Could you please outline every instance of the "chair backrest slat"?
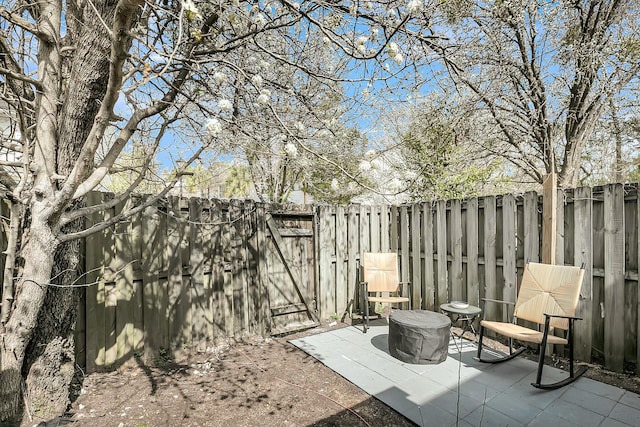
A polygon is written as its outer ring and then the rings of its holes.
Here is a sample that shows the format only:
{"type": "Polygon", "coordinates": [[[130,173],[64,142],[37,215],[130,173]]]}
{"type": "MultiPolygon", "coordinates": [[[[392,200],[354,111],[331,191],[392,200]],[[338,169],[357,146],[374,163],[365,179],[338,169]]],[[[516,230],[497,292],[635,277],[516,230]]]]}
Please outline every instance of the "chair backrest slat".
{"type": "MultiPolygon", "coordinates": [[[[557,315],[574,316],[579,299],[584,273],[584,269],[579,267],[554,265],[535,263],[528,263],[525,268],[519,291],[514,313],[517,318],[541,324],[545,322],[545,313],[557,315]]],[[[550,326],[564,330],[568,328],[568,319],[551,318],[550,326]]]]}
{"type": "Polygon", "coordinates": [[[399,286],[398,275],[397,253],[364,253],[362,262],[363,270],[363,278],[368,284],[368,292],[396,292],[399,286]]]}

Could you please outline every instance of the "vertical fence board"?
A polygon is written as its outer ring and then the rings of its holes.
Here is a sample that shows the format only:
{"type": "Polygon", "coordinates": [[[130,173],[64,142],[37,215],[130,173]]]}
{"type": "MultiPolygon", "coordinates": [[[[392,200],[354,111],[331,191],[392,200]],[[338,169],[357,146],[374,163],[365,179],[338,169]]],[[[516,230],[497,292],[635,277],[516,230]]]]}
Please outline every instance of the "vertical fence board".
{"type": "Polygon", "coordinates": [[[392,247],[392,242],[390,242],[391,234],[392,230],[390,230],[390,222],[391,208],[387,206],[379,206],[380,234],[380,249],[379,247],[380,252],[391,252],[397,250],[397,240],[394,239],[395,242],[392,247]]]}
{"type": "MultiPolygon", "coordinates": [[[[360,208],[360,220],[359,247],[360,251],[358,255],[357,275],[358,281],[362,280],[361,273],[362,275],[361,267],[362,257],[365,252],[373,252],[372,248],[371,239],[373,234],[372,227],[372,218],[374,214],[371,207],[362,205],[360,208]]],[[[354,306],[359,309],[361,308],[361,303],[360,286],[358,282],[356,288],[354,306]]]]}
{"type": "Polygon", "coordinates": [[[336,235],[335,246],[336,256],[335,279],[336,301],[334,309],[331,313],[343,313],[347,305],[347,285],[348,287],[347,270],[345,267],[347,235],[347,220],[344,206],[336,206],[336,235]]]}
{"type": "Polygon", "coordinates": [[[350,206],[348,209],[348,221],[347,256],[348,260],[347,265],[347,306],[345,311],[351,318],[353,308],[356,304],[358,269],[359,237],[361,232],[360,223],[360,206],[350,206]]]}
{"type": "MultiPolygon", "coordinates": [[[[86,369],[88,373],[96,371],[97,367],[104,365],[104,359],[99,357],[101,348],[104,348],[104,284],[101,279],[103,266],[102,261],[102,233],[94,233],[86,237],[85,271],[87,275],[86,304],[86,369]]],[[[100,194],[96,192],[90,192],[86,198],[87,207],[97,205],[101,200],[100,194]]],[[[91,215],[87,221],[87,228],[97,223],[101,220],[100,212],[91,215]]]]}
{"type": "Polygon", "coordinates": [[[636,262],[638,258],[636,252],[637,246],[632,242],[635,242],[637,232],[636,213],[636,200],[627,199],[628,194],[623,186],[622,191],[625,196],[623,218],[625,248],[623,253],[625,254],[624,269],[624,275],[625,279],[624,286],[625,290],[624,301],[625,312],[624,319],[624,367],[626,371],[629,365],[636,365],[636,361],[638,326],[637,321],[638,315],[637,311],[638,291],[637,281],[630,277],[630,271],[638,271],[638,266],[636,262]]]}
{"type": "Polygon", "coordinates": [[[527,192],[524,196],[524,250],[525,262],[539,262],[540,258],[540,245],[539,222],[539,199],[537,193],[533,192],[527,192]]]}
{"type": "Polygon", "coordinates": [[[424,257],[422,299],[423,297],[423,309],[431,310],[435,310],[435,291],[436,289],[435,282],[433,236],[433,212],[431,203],[424,203],[422,206],[422,234],[423,232],[422,242],[424,257]]]}
{"type": "Polygon", "coordinates": [[[479,248],[478,235],[479,220],[478,213],[478,198],[472,198],[467,201],[466,212],[466,220],[467,228],[466,232],[467,242],[467,292],[466,299],[471,305],[479,306],[479,288],[478,265],[478,246],[479,248]]]}
{"type": "MultiPolygon", "coordinates": [[[[202,199],[202,205],[201,222],[198,226],[202,237],[202,268],[204,296],[206,301],[204,308],[204,320],[205,326],[204,328],[207,347],[213,342],[215,337],[213,319],[213,310],[212,305],[214,300],[213,295],[212,240],[213,242],[213,204],[211,199],[202,199]]],[[[245,254],[249,250],[245,248],[245,254]]],[[[160,237],[162,240],[162,233],[160,237]]]]}
{"type": "MultiPolygon", "coordinates": [[[[115,281],[115,273],[117,269],[115,258],[115,226],[111,226],[103,231],[105,247],[104,252],[104,264],[107,268],[103,276],[105,293],[105,332],[104,367],[112,367],[117,361],[117,349],[116,345],[117,335],[116,327],[117,293],[115,281]]],[[[105,211],[105,221],[119,213],[117,208],[112,208],[105,211]]],[[[104,194],[102,200],[113,199],[113,194],[104,194]]]]}
{"type": "Polygon", "coordinates": [[[592,252],[592,234],[593,230],[592,217],[592,192],[590,188],[579,188],[574,191],[574,241],[574,265],[579,266],[584,265],[585,271],[580,297],[580,301],[577,310],[577,316],[584,319],[576,322],[575,333],[576,338],[575,345],[575,357],[580,360],[591,362],[591,356],[593,325],[593,317],[595,308],[593,305],[592,282],[593,259],[592,252]]]}
{"type": "MultiPolygon", "coordinates": [[[[502,296],[503,300],[508,301],[515,302],[516,298],[516,291],[515,287],[516,277],[516,247],[515,243],[516,227],[515,217],[516,213],[516,201],[513,195],[505,195],[503,198],[502,213],[503,223],[502,221],[503,263],[503,281],[502,296]]],[[[508,321],[510,312],[503,308],[503,314],[502,321],[508,321]]],[[[525,230],[525,247],[527,240],[527,233],[525,230]]],[[[525,219],[527,215],[527,209],[525,209],[525,219]]],[[[524,223],[527,224],[526,218],[524,223]]]]}
{"type": "Polygon", "coordinates": [[[167,333],[168,326],[167,319],[168,296],[165,288],[161,285],[159,274],[162,264],[162,243],[164,239],[160,237],[162,233],[157,212],[154,206],[144,209],[144,213],[137,218],[141,223],[141,229],[135,233],[141,238],[140,244],[142,269],[142,294],[144,302],[143,312],[145,325],[144,342],[145,356],[146,360],[154,360],[159,354],[161,349],[166,349],[163,336],[167,333]]]}
{"type": "MultiPolygon", "coordinates": [[[[223,288],[224,302],[223,306],[224,310],[224,320],[225,336],[234,336],[237,329],[236,314],[235,312],[236,308],[234,298],[235,296],[233,274],[234,268],[230,259],[232,240],[232,208],[230,204],[226,204],[226,212],[223,212],[223,225],[221,229],[221,242],[220,255],[223,268],[223,288]]],[[[268,261],[269,265],[273,265],[273,262],[268,261]]]]}
{"type": "MultiPolygon", "coordinates": [[[[212,332],[215,342],[226,336],[225,315],[226,297],[225,299],[224,272],[223,235],[224,231],[223,210],[222,202],[218,200],[213,200],[210,208],[211,210],[210,219],[212,223],[212,228],[210,241],[211,247],[210,255],[211,259],[211,271],[210,286],[212,298],[210,304],[212,324],[212,332]]],[[[262,251],[266,250],[266,246],[263,223],[262,234],[258,233],[258,240],[262,239],[262,251]]],[[[260,275],[261,280],[266,276],[260,275]]],[[[261,218],[264,218],[264,212],[261,218]]],[[[266,269],[266,261],[264,264],[266,269]]]]}
{"type": "Polygon", "coordinates": [[[261,309],[261,294],[260,275],[258,270],[259,262],[259,253],[258,238],[255,203],[248,200],[244,202],[244,225],[246,236],[246,273],[248,292],[249,309],[248,316],[249,321],[248,328],[250,333],[255,334],[263,334],[263,321],[261,309]]]}
{"type": "Polygon", "coordinates": [[[451,296],[452,300],[464,300],[466,297],[466,293],[463,289],[462,246],[462,222],[461,201],[456,199],[451,201],[450,216],[451,255],[452,255],[450,280],[451,296]]]}
{"type": "Polygon", "coordinates": [[[238,200],[231,200],[229,206],[229,215],[230,225],[229,229],[230,243],[228,258],[231,268],[232,293],[234,332],[235,336],[242,334],[246,331],[248,322],[248,307],[245,272],[244,268],[245,256],[244,248],[246,247],[243,218],[242,203],[238,200]]]}
{"type": "Polygon", "coordinates": [[[412,294],[411,298],[412,302],[412,309],[421,309],[424,305],[424,296],[421,291],[424,287],[422,277],[421,240],[421,204],[413,204],[411,208],[410,232],[409,235],[411,239],[411,284],[412,294]]]}
{"type": "Polygon", "coordinates": [[[399,253],[399,207],[393,205],[388,208],[389,210],[389,215],[384,217],[390,219],[387,228],[389,233],[384,233],[385,228],[383,223],[382,231],[383,230],[382,236],[389,235],[389,240],[388,247],[387,251],[399,253]]]}
{"type": "MultiPolygon", "coordinates": [[[[492,196],[484,198],[484,249],[485,285],[484,294],[486,298],[493,299],[497,299],[496,266],[496,239],[497,215],[496,198],[492,196]]],[[[498,311],[494,304],[488,304],[484,306],[486,310],[485,318],[491,320],[498,320],[498,311]]]]}
{"type": "Polygon", "coordinates": [[[556,207],[557,208],[556,215],[556,246],[555,263],[558,265],[568,265],[567,262],[570,264],[572,257],[565,257],[565,249],[568,247],[573,247],[572,241],[572,236],[574,235],[573,226],[573,215],[569,214],[565,215],[565,208],[569,208],[566,202],[566,195],[564,191],[558,188],[556,198],[557,202],[556,207]]]}
{"type": "MultiPolygon", "coordinates": [[[[402,205],[397,209],[398,215],[399,235],[399,248],[398,248],[400,255],[400,280],[403,282],[411,282],[410,269],[409,236],[408,208],[406,205],[402,205]]],[[[407,305],[408,309],[412,308],[407,305]]]]}
{"type": "MultiPolygon", "coordinates": [[[[116,332],[117,362],[129,359],[133,354],[133,346],[134,334],[133,330],[134,298],[133,269],[130,261],[134,260],[131,235],[131,225],[129,221],[123,221],[116,225],[115,230],[115,265],[116,269],[115,280],[117,304],[116,311],[116,332]]],[[[117,210],[127,209],[129,205],[122,205],[118,206],[117,210]]]]}
{"type": "Polygon", "coordinates": [[[256,206],[256,232],[258,256],[258,277],[259,295],[260,301],[259,305],[260,315],[259,313],[261,332],[263,334],[269,334],[271,331],[271,318],[269,309],[268,290],[268,273],[266,259],[266,223],[265,219],[266,213],[263,203],[256,206]]]}
{"type": "Polygon", "coordinates": [[[437,299],[435,303],[436,307],[438,307],[449,300],[448,287],[447,250],[446,232],[447,228],[446,223],[446,201],[441,200],[437,202],[436,209],[436,220],[437,250],[437,294],[436,292],[437,299]]]}
{"type": "MultiPolygon", "coordinates": [[[[592,237],[593,241],[592,243],[593,271],[604,272],[605,264],[605,228],[604,199],[602,187],[596,187],[592,189],[593,198],[592,205],[592,218],[593,226],[592,237]]],[[[593,274],[592,285],[593,305],[594,309],[593,316],[593,337],[592,356],[594,360],[604,365],[604,340],[605,322],[604,318],[605,314],[604,307],[605,302],[604,297],[604,274],[593,274]]]]}
{"type": "Polygon", "coordinates": [[[380,221],[381,211],[381,207],[376,205],[377,206],[371,206],[370,223],[371,236],[370,243],[370,252],[382,252],[380,241],[381,243],[380,221]]]}
{"type": "Polygon", "coordinates": [[[557,179],[556,173],[550,173],[544,177],[543,186],[542,226],[542,262],[549,264],[558,264],[563,265],[556,258],[558,250],[558,246],[561,246],[557,240],[558,231],[558,227],[562,224],[561,219],[557,217],[558,211],[558,202],[557,179]]]}
{"type": "Polygon", "coordinates": [[[194,198],[189,199],[190,245],[189,271],[191,278],[191,290],[192,320],[191,324],[192,344],[197,351],[205,351],[207,346],[207,321],[209,310],[209,302],[206,297],[204,281],[204,261],[202,227],[202,216],[203,210],[202,199],[194,198]]]}
{"type": "Polygon", "coordinates": [[[604,213],[605,227],[605,267],[604,290],[605,324],[604,339],[605,366],[609,369],[618,372],[623,371],[624,347],[624,323],[624,217],[624,193],[622,185],[605,185],[604,190],[604,199],[605,209],[604,213]]]}
{"type": "Polygon", "coordinates": [[[363,205],[360,208],[360,220],[359,241],[360,247],[359,260],[361,261],[362,254],[366,252],[371,252],[371,234],[372,236],[371,227],[371,207],[363,205]]]}
{"type": "MultiPolygon", "coordinates": [[[[130,261],[126,267],[125,274],[129,274],[129,283],[131,283],[133,293],[131,302],[132,314],[132,320],[130,340],[131,347],[135,356],[142,356],[144,349],[144,309],[145,305],[141,266],[142,268],[142,239],[143,241],[142,229],[143,213],[141,212],[131,218],[131,238],[130,246],[132,259],[124,261],[130,261]]],[[[160,298],[156,298],[154,303],[157,307],[160,303],[160,298]]],[[[155,333],[157,337],[161,329],[155,327],[155,333]]],[[[143,203],[140,199],[136,203],[143,203]]]]}
{"type": "Polygon", "coordinates": [[[332,257],[334,252],[335,244],[331,237],[332,220],[333,216],[331,212],[331,208],[327,206],[322,206],[318,208],[319,224],[319,254],[320,274],[319,281],[320,297],[319,314],[321,319],[329,316],[335,309],[335,294],[333,284],[335,283],[335,279],[331,274],[332,257]]]}
{"type": "Polygon", "coordinates": [[[182,248],[187,237],[188,225],[181,211],[181,200],[177,197],[170,197],[168,206],[169,214],[167,218],[167,239],[168,245],[166,249],[168,261],[169,315],[170,335],[173,353],[176,358],[181,358],[190,344],[189,308],[191,301],[190,289],[187,282],[183,280],[183,271],[182,248]]]}

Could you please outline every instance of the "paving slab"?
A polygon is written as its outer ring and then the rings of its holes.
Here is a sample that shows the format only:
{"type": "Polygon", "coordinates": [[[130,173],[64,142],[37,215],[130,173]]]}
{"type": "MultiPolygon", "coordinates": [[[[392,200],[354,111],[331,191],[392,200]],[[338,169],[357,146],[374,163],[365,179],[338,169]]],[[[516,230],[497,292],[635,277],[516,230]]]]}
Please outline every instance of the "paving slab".
{"type": "MultiPolygon", "coordinates": [[[[474,360],[477,348],[474,342],[457,338],[455,343],[451,340],[447,359],[439,364],[418,365],[406,363],[392,357],[388,350],[388,324],[386,319],[373,320],[366,335],[360,327],[343,327],[289,341],[294,345],[420,426],[514,426],[619,427],[640,425],[640,395],[586,378],[580,378],[575,382],[558,390],[542,391],[531,386],[537,371],[537,363],[521,357],[499,364],[486,364],[474,360]]],[[[543,374],[543,382],[551,382],[567,375],[564,371],[546,365],[543,374]]]]}

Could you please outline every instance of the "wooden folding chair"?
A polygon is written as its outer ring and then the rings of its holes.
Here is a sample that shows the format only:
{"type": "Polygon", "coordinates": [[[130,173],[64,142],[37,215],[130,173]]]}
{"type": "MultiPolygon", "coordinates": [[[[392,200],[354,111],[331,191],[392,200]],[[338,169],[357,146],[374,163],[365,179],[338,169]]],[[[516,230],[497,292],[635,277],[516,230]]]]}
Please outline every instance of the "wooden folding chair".
{"type": "MultiPolygon", "coordinates": [[[[480,362],[497,363],[512,359],[524,351],[526,347],[513,351],[512,340],[538,343],[540,356],[536,380],[532,385],[541,389],[555,389],[566,385],[576,380],[586,371],[586,367],[582,366],[574,372],[573,347],[573,322],[580,319],[575,314],[584,275],[584,268],[533,263],[528,263],[525,267],[521,285],[515,305],[512,323],[484,320],[480,321],[480,327],[477,358],[480,362]],[[569,377],[557,382],[546,384],[541,383],[546,344],[569,345],[569,377]],[[509,338],[509,355],[501,358],[490,359],[482,358],[482,343],[485,329],[509,338]],[[537,330],[516,324],[517,319],[533,322],[537,324],[537,330]],[[550,333],[551,327],[565,331],[565,337],[556,336],[550,333]],[[543,327],[542,333],[539,327],[543,327]]],[[[514,305],[513,303],[488,299],[483,299],[483,310],[485,314],[484,305],[488,302],[514,305]]]]}
{"type": "Polygon", "coordinates": [[[369,327],[369,302],[389,303],[393,304],[406,302],[410,304],[410,282],[399,282],[398,264],[396,253],[364,253],[363,258],[361,262],[363,270],[363,281],[360,283],[364,313],[364,334],[369,327]],[[408,288],[405,295],[402,288],[405,284],[408,288]]]}

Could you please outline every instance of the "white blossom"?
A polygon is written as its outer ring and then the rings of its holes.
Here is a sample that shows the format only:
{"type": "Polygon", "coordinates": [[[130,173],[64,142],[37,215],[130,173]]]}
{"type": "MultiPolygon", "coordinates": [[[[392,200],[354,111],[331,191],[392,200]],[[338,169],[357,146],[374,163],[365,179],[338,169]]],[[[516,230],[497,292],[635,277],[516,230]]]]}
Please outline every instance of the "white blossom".
{"type": "Polygon", "coordinates": [[[379,158],[376,158],[371,161],[372,170],[373,169],[381,170],[385,168],[384,162],[383,160],[379,158]]]}
{"type": "Polygon", "coordinates": [[[298,151],[296,145],[291,142],[289,142],[285,145],[284,149],[285,153],[290,157],[294,157],[293,158],[297,157],[298,151]]]}
{"type": "Polygon", "coordinates": [[[303,132],[305,129],[305,127],[303,123],[299,121],[297,121],[294,125],[297,131],[299,132],[303,132]]]}
{"type": "Polygon", "coordinates": [[[226,99],[222,99],[218,101],[218,106],[221,111],[231,111],[233,108],[232,102],[226,99]]]}
{"type": "Polygon", "coordinates": [[[420,11],[423,5],[423,4],[422,0],[410,0],[407,5],[407,9],[410,14],[412,14],[416,13],[420,11]]]}
{"type": "Polygon", "coordinates": [[[356,40],[356,44],[357,50],[361,53],[365,53],[366,49],[365,44],[368,39],[367,37],[361,36],[356,40]]]}
{"type": "Polygon", "coordinates": [[[253,20],[259,27],[263,26],[266,22],[266,18],[265,17],[262,13],[257,13],[259,14],[256,14],[253,20]]]}
{"type": "Polygon", "coordinates": [[[404,172],[404,176],[406,180],[415,180],[418,176],[418,175],[415,171],[411,171],[409,170],[404,172]]]}
{"type": "Polygon", "coordinates": [[[210,136],[215,136],[221,132],[222,130],[222,125],[218,119],[214,118],[208,120],[205,127],[210,136]]]}
{"type": "Polygon", "coordinates": [[[404,61],[404,57],[400,52],[393,57],[393,60],[399,65],[401,65],[404,61]]]}
{"type": "Polygon", "coordinates": [[[268,104],[269,101],[271,96],[271,92],[267,89],[263,89],[262,91],[261,89],[261,94],[258,96],[257,101],[260,104],[264,104],[262,105],[268,104]]]}
{"type": "Polygon", "coordinates": [[[261,87],[263,83],[263,79],[260,74],[256,74],[254,75],[253,75],[251,80],[253,84],[257,87],[261,87]]]}
{"type": "Polygon", "coordinates": [[[332,137],[332,133],[327,129],[321,129],[318,133],[318,138],[322,139],[326,139],[332,137]]]}
{"type": "Polygon", "coordinates": [[[225,80],[226,82],[226,76],[224,73],[220,72],[215,72],[213,77],[214,77],[215,82],[219,84],[224,82],[225,80]]]}
{"type": "Polygon", "coordinates": [[[371,170],[371,164],[369,161],[363,160],[359,163],[359,168],[361,172],[366,172],[370,170],[371,170]]]}
{"type": "Polygon", "coordinates": [[[185,16],[186,16],[188,20],[192,20],[200,16],[199,11],[192,0],[183,0],[182,4],[185,12],[185,16]]]}
{"type": "Polygon", "coordinates": [[[399,53],[399,49],[398,45],[394,42],[392,42],[388,44],[387,49],[388,56],[393,58],[394,57],[399,53]]]}
{"type": "Polygon", "coordinates": [[[337,191],[339,188],[339,184],[337,179],[335,178],[333,178],[331,182],[331,189],[335,191],[337,191]]]}
{"type": "Polygon", "coordinates": [[[300,8],[300,3],[296,2],[292,2],[291,5],[295,10],[299,10],[300,8]]]}

